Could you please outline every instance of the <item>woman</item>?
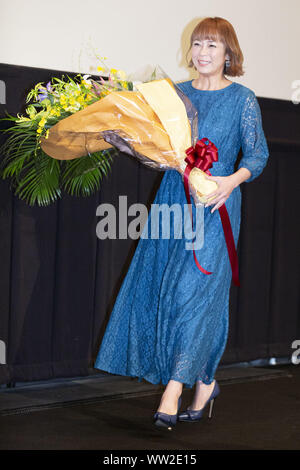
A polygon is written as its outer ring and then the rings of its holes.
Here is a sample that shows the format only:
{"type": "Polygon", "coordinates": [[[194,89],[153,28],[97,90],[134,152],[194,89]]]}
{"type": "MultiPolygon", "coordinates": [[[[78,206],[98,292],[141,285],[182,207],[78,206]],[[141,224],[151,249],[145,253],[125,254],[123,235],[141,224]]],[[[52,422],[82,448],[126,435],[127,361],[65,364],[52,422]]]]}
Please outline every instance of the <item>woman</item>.
{"type": "MultiPolygon", "coordinates": [[[[225,77],[243,75],[243,56],[234,29],[230,23],[224,19],[216,17],[203,19],[193,31],[191,38],[191,50],[192,58],[188,66],[197,69],[198,78],[178,84],[181,90],[187,95],[198,111],[198,138],[207,137],[218,148],[218,159],[210,170],[212,175],[208,178],[217,182],[218,188],[209,195],[214,198],[204,207],[204,244],[196,253],[199,262],[211,275],[203,274],[195,264],[192,251],[185,249],[185,240],[172,238],[140,239],[130,266],[116,301],[94,367],[113,373],[142,378],[154,384],[162,383],[166,386],[154,419],[156,425],[171,429],[178,419],[182,421],[193,421],[201,419],[205,406],[219,394],[219,386],[213,378],[225,348],[228,332],[229,291],[232,273],[220,217],[217,210],[226,202],[236,247],[238,241],[240,226],[241,198],[240,183],[253,181],[262,171],[266,164],[269,154],[262,126],[260,109],[254,91],[225,77]],[[192,402],[186,410],[179,414],[183,384],[188,388],[195,386],[195,394],[192,402]],[[234,165],[241,146],[244,154],[235,173],[234,165]]],[[[187,204],[182,177],[177,171],[167,170],[155,198],[153,204],[187,204]]],[[[150,225],[151,211],[148,220],[148,230],[151,235],[150,225]]],[[[195,213],[195,205],[192,199],[193,217],[195,213]]]]}

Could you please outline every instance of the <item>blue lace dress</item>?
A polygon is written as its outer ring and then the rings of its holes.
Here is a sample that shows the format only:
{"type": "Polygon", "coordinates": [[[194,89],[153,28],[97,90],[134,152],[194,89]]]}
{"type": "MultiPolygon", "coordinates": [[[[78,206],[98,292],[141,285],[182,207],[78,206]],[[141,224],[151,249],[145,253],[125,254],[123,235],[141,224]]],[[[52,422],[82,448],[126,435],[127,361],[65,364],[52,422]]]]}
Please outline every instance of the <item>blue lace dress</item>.
{"type": "MultiPolygon", "coordinates": [[[[211,213],[212,205],[202,209],[204,217],[204,246],[194,251],[201,266],[213,274],[205,275],[196,266],[192,250],[185,249],[187,240],[183,237],[164,238],[161,234],[158,238],[151,237],[151,209],[145,226],[148,230],[148,238],[140,238],[133,258],[114,305],[95,363],[95,368],[115,374],[137,377],[154,384],[166,384],[172,379],[183,383],[190,389],[198,379],[207,384],[211,383],[227,342],[229,317],[229,293],[232,275],[224,234],[218,209],[211,213]]],[[[225,176],[234,173],[234,165],[241,146],[243,154],[238,167],[250,169],[251,175],[246,182],[250,182],[260,174],[265,166],[269,155],[262,124],[260,108],[254,92],[250,89],[235,82],[220,90],[197,90],[190,81],[177,84],[198,110],[199,122],[199,139],[206,137],[218,147],[218,160],[210,170],[212,175],[225,176]]],[[[153,204],[187,204],[182,177],[176,170],[166,170],[153,204]]],[[[239,185],[232,192],[225,204],[229,215],[236,247],[239,238],[241,205],[241,193],[239,185]]],[[[191,197],[194,225],[196,207],[191,197]]],[[[175,219],[171,217],[171,230],[175,219]]]]}

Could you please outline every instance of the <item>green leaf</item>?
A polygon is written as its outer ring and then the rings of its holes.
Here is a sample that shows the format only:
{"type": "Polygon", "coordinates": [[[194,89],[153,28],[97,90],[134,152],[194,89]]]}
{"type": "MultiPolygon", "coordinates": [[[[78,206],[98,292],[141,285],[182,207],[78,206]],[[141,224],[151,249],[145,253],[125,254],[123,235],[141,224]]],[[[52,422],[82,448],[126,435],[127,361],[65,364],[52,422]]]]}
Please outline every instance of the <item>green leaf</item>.
{"type": "Polygon", "coordinates": [[[25,199],[28,204],[33,205],[37,203],[40,206],[48,205],[61,197],[61,190],[59,186],[60,169],[60,165],[58,160],[53,159],[47,155],[40,149],[39,150],[35,158],[28,161],[22,168],[21,177],[15,192],[21,199],[25,199]]]}
{"type": "Polygon", "coordinates": [[[113,155],[117,152],[111,148],[109,151],[96,152],[94,153],[77,159],[66,161],[62,176],[62,185],[66,192],[71,195],[82,196],[88,196],[92,194],[100,188],[100,181],[104,175],[107,176],[108,172],[111,168],[110,164],[113,160],[113,155]]]}

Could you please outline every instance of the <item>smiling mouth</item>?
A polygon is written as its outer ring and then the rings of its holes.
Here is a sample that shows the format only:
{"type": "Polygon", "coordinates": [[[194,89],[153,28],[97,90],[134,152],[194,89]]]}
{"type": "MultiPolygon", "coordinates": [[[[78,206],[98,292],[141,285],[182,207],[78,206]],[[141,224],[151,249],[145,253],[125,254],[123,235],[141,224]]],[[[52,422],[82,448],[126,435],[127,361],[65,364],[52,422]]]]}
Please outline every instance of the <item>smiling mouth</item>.
{"type": "Polygon", "coordinates": [[[206,61],[202,61],[200,60],[197,62],[201,65],[206,65],[210,63],[211,62],[206,61]]]}

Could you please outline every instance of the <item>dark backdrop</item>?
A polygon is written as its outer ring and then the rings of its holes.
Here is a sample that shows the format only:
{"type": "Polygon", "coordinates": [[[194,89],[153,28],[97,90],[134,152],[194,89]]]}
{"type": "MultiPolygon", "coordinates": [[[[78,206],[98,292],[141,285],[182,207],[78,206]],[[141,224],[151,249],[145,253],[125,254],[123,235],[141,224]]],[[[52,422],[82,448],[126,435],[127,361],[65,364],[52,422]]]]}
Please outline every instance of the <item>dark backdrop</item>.
{"type": "MultiPolygon", "coordinates": [[[[100,190],[93,196],[86,198],[73,198],[67,195],[49,207],[30,207],[13,195],[9,188],[9,181],[0,180],[0,313],[1,317],[0,336],[2,351],[0,362],[0,384],[84,375],[98,372],[93,365],[110,313],[138,242],[130,239],[100,240],[96,237],[96,226],[99,219],[96,215],[96,207],[103,202],[112,203],[118,208],[118,195],[127,195],[128,206],[136,202],[146,203],[149,210],[164,173],[160,171],[149,169],[130,157],[120,154],[115,159],[108,180],[104,179],[100,190]],[[5,361],[3,354],[3,345],[7,347],[5,361]]],[[[229,340],[220,364],[228,364],[266,358],[291,356],[291,343],[300,337],[299,306],[299,251],[300,225],[298,219],[299,191],[300,141],[299,125],[300,107],[289,101],[263,98],[258,98],[262,111],[264,128],[270,151],[269,162],[262,175],[252,182],[242,184],[242,220],[238,251],[241,287],[231,286],[229,340]]],[[[60,76],[65,72],[4,64],[0,64],[0,78],[6,86],[6,103],[0,105],[1,116],[5,110],[14,115],[25,110],[24,105],[26,94],[35,83],[48,80],[53,76],[60,76]]]]}

